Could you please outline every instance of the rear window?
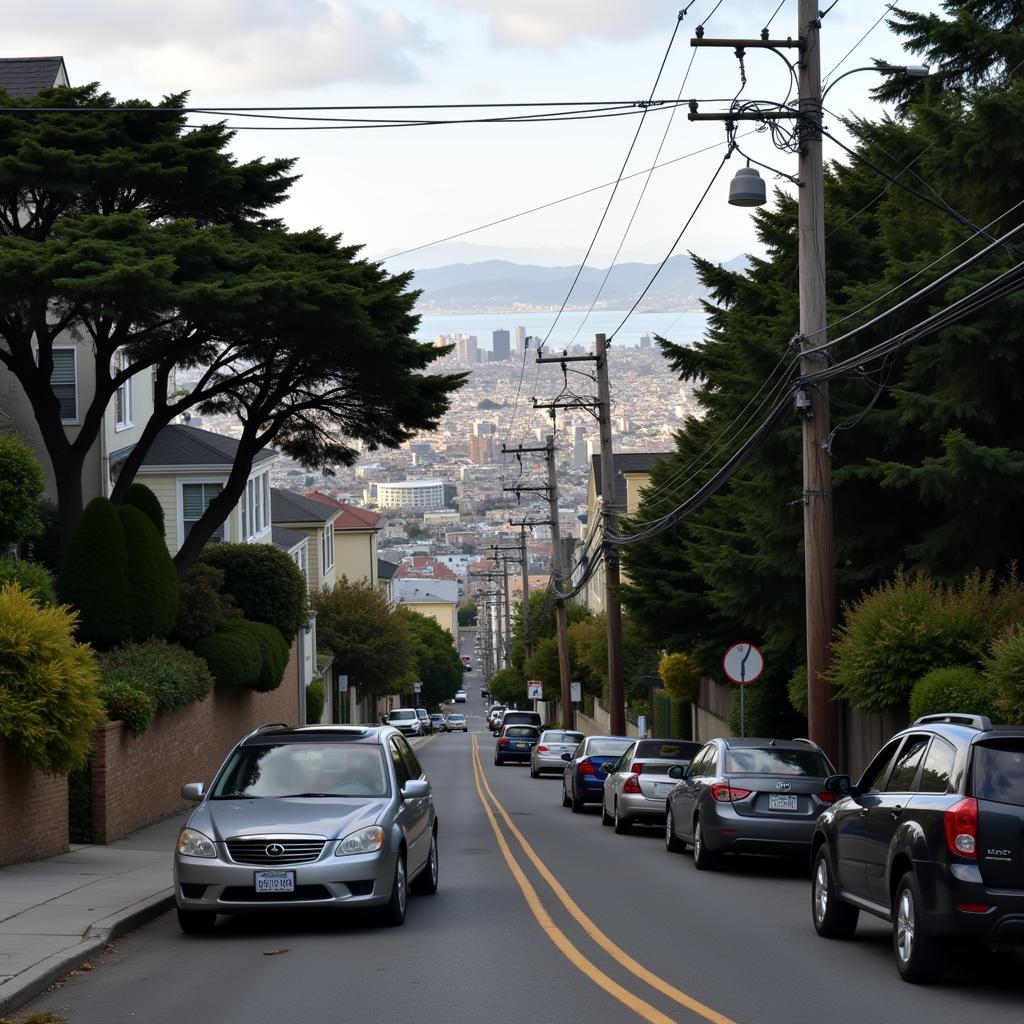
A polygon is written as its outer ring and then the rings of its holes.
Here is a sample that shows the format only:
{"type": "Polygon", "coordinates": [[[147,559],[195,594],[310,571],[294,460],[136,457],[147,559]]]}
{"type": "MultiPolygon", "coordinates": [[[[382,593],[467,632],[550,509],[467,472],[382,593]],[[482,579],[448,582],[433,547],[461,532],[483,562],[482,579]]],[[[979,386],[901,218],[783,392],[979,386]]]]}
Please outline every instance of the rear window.
{"type": "Polygon", "coordinates": [[[586,751],[587,756],[613,756],[617,757],[621,756],[633,741],[628,739],[621,740],[611,739],[596,739],[589,744],[586,751]]]}
{"type": "Polygon", "coordinates": [[[453,714],[448,716],[448,720],[454,722],[461,722],[465,721],[465,716],[458,714],[453,714]]]}
{"type": "Polygon", "coordinates": [[[575,732],[554,730],[549,730],[544,735],[545,742],[556,743],[562,743],[577,744],[583,740],[583,734],[575,732]]]}
{"type": "Polygon", "coordinates": [[[415,710],[397,710],[390,712],[389,719],[393,721],[402,720],[407,720],[416,719],[418,716],[415,710]]]}
{"type": "Polygon", "coordinates": [[[809,749],[740,748],[727,750],[725,760],[725,773],[732,774],[809,776],[825,777],[831,773],[823,757],[819,752],[809,749]]]}
{"type": "Polygon", "coordinates": [[[976,744],[974,748],[973,779],[974,796],[980,799],[1007,804],[1024,805],[1024,740],[1007,740],[981,744],[976,744]]]}
{"type": "Polygon", "coordinates": [[[639,742],[635,755],[636,759],[649,758],[668,759],[687,762],[701,749],[701,744],[687,741],[674,742],[670,741],[656,741],[647,740],[639,742]]]}
{"type": "Polygon", "coordinates": [[[504,718],[510,723],[539,724],[541,718],[540,713],[523,711],[506,711],[504,718]]]}
{"type": "Polygon", "coordinates": [[[513,737],[524,738],[522,737],[535,738],[538,736],[538,731],[535,727],[527,726],[509,726],[505,731],[505,735],[509,737],[513,737]]]}

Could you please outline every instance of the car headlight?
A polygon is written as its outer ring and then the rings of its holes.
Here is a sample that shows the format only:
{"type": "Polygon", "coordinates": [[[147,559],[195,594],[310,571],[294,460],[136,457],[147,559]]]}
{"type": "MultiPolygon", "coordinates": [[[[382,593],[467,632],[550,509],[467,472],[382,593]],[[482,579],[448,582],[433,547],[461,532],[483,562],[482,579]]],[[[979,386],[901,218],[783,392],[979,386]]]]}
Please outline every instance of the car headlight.
{"type": "Polygon", "coordinates": [[[377,826],[371,826],[359,830],[347,836],[339,842],[336,851],[336,856],[370,853],[378,851],[384,846],[384,830],[377,826]]]}
{"type": "Polygon", "coordinates": [[[181,855],[204,858],[215,858],[217,854],[215,843],[203,833],[193,829],[184,828],[179,835],[177,843],[177,852],[181,855]]]}

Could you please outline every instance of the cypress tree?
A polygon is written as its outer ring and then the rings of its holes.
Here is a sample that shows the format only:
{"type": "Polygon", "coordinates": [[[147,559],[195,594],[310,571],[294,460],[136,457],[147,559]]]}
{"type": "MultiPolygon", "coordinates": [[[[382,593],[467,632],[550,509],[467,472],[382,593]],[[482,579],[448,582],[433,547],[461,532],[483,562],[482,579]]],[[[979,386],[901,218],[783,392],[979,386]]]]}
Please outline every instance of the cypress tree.
{"type": "Polygon", "coordinates": [[[128,488],[122,500],[122,505],[130,505],[137,508],[148,516],[156,528],[161,538],[165,538],[165,521],[163,508],[159,500],[151,489],[140,483],[133,483],[128,488]]]}
{"type": "Polygon", "coordinates": [[[132,635],[137,640],[166,637],[175,624],[178,608],[178,581],[174,566],[165,544],[149,516],[133,505],[124,505],[117,511],[124,533],[127,562],[127,572],[130,586],[132,635]]]}

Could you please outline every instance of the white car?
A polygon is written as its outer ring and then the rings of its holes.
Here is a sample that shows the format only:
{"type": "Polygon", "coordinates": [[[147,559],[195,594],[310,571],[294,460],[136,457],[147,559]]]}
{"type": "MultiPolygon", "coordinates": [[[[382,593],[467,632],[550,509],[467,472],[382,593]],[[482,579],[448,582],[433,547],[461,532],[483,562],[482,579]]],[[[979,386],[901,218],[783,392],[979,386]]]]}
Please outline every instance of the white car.
{"type": "Polygon", "coordinates": [[[455,694],[454,698],[455,702],[467,702],[467,691],[464,689],[458,689],[455,694]]]}

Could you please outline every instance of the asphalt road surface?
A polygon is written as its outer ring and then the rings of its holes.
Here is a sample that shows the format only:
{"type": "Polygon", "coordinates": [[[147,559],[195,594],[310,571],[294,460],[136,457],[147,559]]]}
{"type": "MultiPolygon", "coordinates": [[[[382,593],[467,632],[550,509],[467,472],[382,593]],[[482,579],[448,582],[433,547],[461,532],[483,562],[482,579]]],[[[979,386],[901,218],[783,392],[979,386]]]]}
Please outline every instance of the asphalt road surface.
{"type": "Polygon", "coordinates": [[[121,940],[91,971],[70,977],[21,1012],[52,1010],[79,1024],[179,1024],[184,1020],[237,1024],[338,1021],[554,1024],[623,1024],[631,1021],[766,1024],[983,1021],[1019,1023],[1024,999],[1022,961],[984,954],[963,958],[942,987],[917,987],[901,982],[893,966],[888,927],[865,916],[853,941],[829,942],[816,937],[810,919],[808,870],[759,857],[728,862],[714,872],[697,874],[690,856],[665,853],[660,830],[639,828],[625,837],[600,826],[596,807],[579,816],[561,807],[558,778],[530,779],[526,766],[493,766],[493,738],[484,729],[478,675],[468,672],[470,734],[438,735],[424,742],[420,758],[432,779],[440,824],[440,890],[434,897],[412,897],[404,928],[383,928],[368,916],[271,913],[255,918],[221,918],[213,936],[183,936],[170,913],[121,940]]]}

